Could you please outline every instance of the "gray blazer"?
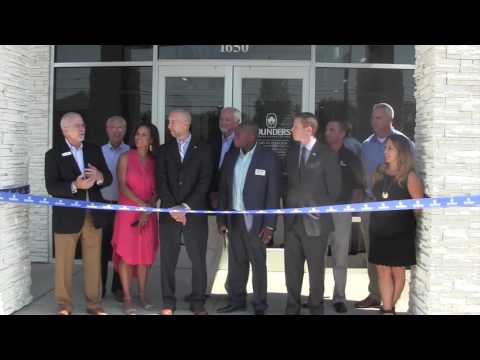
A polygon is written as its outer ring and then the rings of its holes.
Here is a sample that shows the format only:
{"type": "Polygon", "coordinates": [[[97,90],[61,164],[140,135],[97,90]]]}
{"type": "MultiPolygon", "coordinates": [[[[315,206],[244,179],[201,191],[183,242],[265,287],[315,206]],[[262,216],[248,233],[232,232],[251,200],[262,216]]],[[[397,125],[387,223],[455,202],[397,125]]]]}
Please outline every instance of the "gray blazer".
{"type": "MultiPolygon", "coordinates": [[[[338,161],[337,154],[321,143],[317,140],[306,163],[304,176],[300,180],[299,167],[299,159],[300,143],[294,143],[289,150],[286,159],[287,184],[284,198],[285,202],[285,207],[290,208],[334,205],[341,192],[342,186],[341,169],[338,161]]],[[[301,216],[306,233],[310,236],[317,236],[326,235],[334,230],[333,220],[330,214],[309,214],[307,215],[285,215],[285,231],[291,230],[295,216],[301,216]]]]}

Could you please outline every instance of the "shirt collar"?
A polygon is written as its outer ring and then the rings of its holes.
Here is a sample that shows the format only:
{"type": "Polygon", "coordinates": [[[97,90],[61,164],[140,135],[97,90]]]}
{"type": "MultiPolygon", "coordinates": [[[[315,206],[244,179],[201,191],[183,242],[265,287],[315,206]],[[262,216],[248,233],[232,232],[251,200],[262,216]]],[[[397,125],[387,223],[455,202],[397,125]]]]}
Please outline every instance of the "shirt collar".
{"type": "Polygon", "coordinates": [[[245,157],[252,156],[252,155],[254,152],[256,148],[256,144],[257,145],[256,143],[253,148],[245,154],[241,148],[240,151],[240,155],[241,157],[245,157]]]}
{"type": "Polygon", "coordinates": [[[126,146],[124,142],[121,143],[117,148],[113,147],[113,146],[109,141],[108,144],[108,148],[113,151],[119,151],[124,150],[122,149],[126,146]]]}
{"type": "Polygon", "coordinates": [[[181,140],[177,139],[177,143],[180,145],[182,145],[186,144],[190,142],[192,137],[191,132],[188,137],[185,140],[181,140]]]}
{"type": "Polygon", "coordinates": [[[67,144],[71,151],[76,151],[74,152],[78,151],[83,150],[83,142],[81,143],[79,148],[78,149],[71,144],[69,142],[65,137],[65,140],[67,144]]]}
{"type": "Polygon", "coordinates": [[[229,142],[233,140],[235,134],[233,131],[229,136],[225,137],[222,134],[222,141],[225,142],[229,142]]]}
{"type": "MultiPolygon", "coordinates": [[[[387,136],[388,138],[388,136],[396,133],[396,131],[393,126],[391,127],[389,132],[385,138],[385,140],[387,136]]],[[[383,144],[385,142],[380,141],[377,135],[375,133],[374,135],[374,139],[378,142],[383,144]]]]}
{"type": "Polygon", "coordinates": [[[309,143],[305,145],[300,145],[304,147],[310,152],[316,143],[317,139],[314,137],[312,137],[309,142],[309,143]]]}

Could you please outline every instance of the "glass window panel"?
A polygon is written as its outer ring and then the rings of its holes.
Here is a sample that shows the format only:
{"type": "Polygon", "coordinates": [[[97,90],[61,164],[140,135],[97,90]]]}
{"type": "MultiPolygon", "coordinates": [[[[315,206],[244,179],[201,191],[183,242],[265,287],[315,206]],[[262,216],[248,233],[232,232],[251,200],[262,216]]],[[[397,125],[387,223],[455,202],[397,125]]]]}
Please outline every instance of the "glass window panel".
{"type": "Polygon", "coordinates": [[[260,128],[259,133],[258,142],[266,147],[270,148],[277,153],[282,160],[284,159],[289,146],[291,142],[291,135],[292,119],[294,114],[301,111],[302,101],[302,79],[263,79],[242,79],[242,119],[256,122],[260,128]]]}
{"type": "Polygon", "coordinates": [[[114,61],[153,61],[153,49],[152,45],[57,45],[55,48],[55,62],[91,62],[114,61]]]}
{"type": "Polygon", "coordinates": [[[159,45],[159,58],[162,59],[253,59],[276,60],[310,60],[311,56],[311,45],[193,45],[169,46],[159,45]]]}
{"type": "Polygon", "coordinates": [[[323,62],[346,63],[380,63],[403,64],[415,64],[415,54],[414,45],[316,45],[316,62],[323,62]]]}
{"type": "Polygon", "coordinates": [[[87,128],[86,139],[99,145],[106,143],[108,139],[105,130],[105,120],[112,115],[120,115],[126,118],[128,126],[127,135],[125,141],[128,142],[130,133],[139,121],[151,121],[152,93],[152,67],[144,67],[112,68],[108,67],[95,68],[88,67],[84,68],[55,68],[54,103],[54,144],[64,140],[59,125],[60,118],[64,113],[72,111],[80,113],[84,119],[87,128]]]}
{"type": "Polygon", "coordinates": [[[406,134],[409,138],[414,139],[415,116],[414,82],[413,70],[381,69],[351,69],[317,68],[316,73],[315,108],[320,124],[318,136],[322,138],[327,121],[332,118],[342,118],[351,122],[353,126],[353,136],[362,142],[372,133],[370,118],[372,108],[375,103],[384,102],[389,103],[395,110],[394,127],[406,134]]]}
{"type": "MultiPolygon", "coordinates": [[[[105,123],[107,118],[113,115],[120,115],[126,118],[128,128],[125,140],[127,143],[133,129],[140,120],[150,122],[151,118],[152,86],[152,67],[104,68],[89,68],[55,68],[54,90],[53,129],[53,145],[59,144],[64,139],[60,129],[60,118],[64,113],[72,111],[80,113],[86,124],[86,140],[101,145],[108,141],[105,129],[105,123]]],[[[81,245],[79,241],[76,251],[76,259],[81,258],[81,245]]],[[[53,256],[55,256],[55,249],[53,245],[53,256]]]]}
{"type": "MultiPolygon", "coordinates": [[[[192,116],[192,122],[191,129],[192,135],[204,141],[208,141],[219,132],[218,125],[219,115],[224,103],[224,78],[178,77],[166,77],[166,107],[165,112],[167,117],[169,112],[175,109],[182,109],[190,112],[192,116]]],[[[165,143],[173,139],[168,130],[168,120],[166,117],[165,122],[165,143]]]]}

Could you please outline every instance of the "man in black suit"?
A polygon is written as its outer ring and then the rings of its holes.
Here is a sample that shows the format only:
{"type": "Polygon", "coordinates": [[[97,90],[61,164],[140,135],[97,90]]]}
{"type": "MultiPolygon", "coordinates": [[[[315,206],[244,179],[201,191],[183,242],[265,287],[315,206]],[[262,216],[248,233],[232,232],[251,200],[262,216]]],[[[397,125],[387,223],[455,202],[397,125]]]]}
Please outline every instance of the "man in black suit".
{"type": "MultiPolygon", "coordinates": [[[[105,315],[107,313],[100,307],[102,294],[100,262],[102,239],[102,228],[105,224],[105,210],[88,210],[77,208],[65,208],[53,207],[53,230],[54,234],[56,262],[55,267],[55,298],[59,308],[57,314],[62,315],[69,315],[73,312],[72,295],[72,277],[75,253],[78,240],[82,240],[82,253],[84,277],[84,288],[88,314],[105,315]]],[[[45,156],[45,175],[46,187],[49,194],[55,197],[103,202],[100,188],[111,184],[112,176],[107,166],[100,147],[91,143],[84,142],[85,134],[85,125],[80,114],[71,112],[62,116],[60,124],[65,140],[48,151],[45,156]]]]}
{"type": "Polygon", "coordinates": [[[238,109],[231,107],[226,107],[220,112],[219,125],[220,134],[214,138],[214,139],[211,143],[211,148],[214,170],[209,196],[211,209],[218,209],[218,203],[220,176],[223,164],[226,157],[230,152],[234,152],[237,148],[235,147],[234,140],[235,130],[241,122],[241,114],[238,109]]]}
{"type": "MultiPolygon", "coordinates": [[[[242,123],[235,131],[235,145],[237,149],[226,157],[222,172],[219,196],[219,210],[233,210],[238,211],[249,210],[278,209],[280,201],[281,168],[279,159],[271,150],[264,148],[257,143],[258,126],[254,123],[242,123]]],[[[246,288],[249,275],[249,265],[252,264],[254,298],[252,303],[255,315],[263,315],[267,307],[267,284],[266,245],[272,241],[272,236],[276,223],[276,214],[260,215],[235,214],[227,216],[223,215],[217,216],[218,228],[219,232],[225,236],[228,230],[230,237],[228,249],[228,285],[229,304],[216,311],[220,313],[227,313],[246,308],[246,288]]]]}
{"type": "Polygon", "coordinates": [[[201,210],[207,209],[208,203],[207,197],[211,182],[213,166],[209,146],[192,138],[190,131],[191,115],[185,110],[173,110],[168,117],[168,129],[175,140],[163,145],[157,158],[156,174],[157,186],[157,192],[161,200],[161,207],[180,211],[160,214],[160,242],[161,276],[163,303],[162,314],[172,315],[176,308],[175,285],[175,271],[179,256],[182,234],[188,255],[192,263],[192,292],[190,298],[190,308],[194,314],[208,314],[204,307],[207,282],[206,258],[208,234],[208,223],[206,215],[194,214],[186,214],[180,210],[186,209],[201,210]]]}
{"type": "MultiPolygon", "coordinates": [[[[337,155],[318,141],[314,136],[318,128],[318,121],[312,113],[300,113],[295,115],[292,130],[293,138],[296,143],[289,149],[286,160],[287,184],[285,204],[287,208],[312,207],[334,204],[340,194],[342,186],[341,179],[341,171],[337,155]]],[[[334,228],[331,214],[296,214],[285,216],[285,273],[288,296],[285,314],[299,314],[301,310],[301,292],[304,273],[305,259],[308,266],[310,285],[309,307],[312,315],[323,315],[324,276],[325,272],[325,258],[329,234],[334,228]]]]}

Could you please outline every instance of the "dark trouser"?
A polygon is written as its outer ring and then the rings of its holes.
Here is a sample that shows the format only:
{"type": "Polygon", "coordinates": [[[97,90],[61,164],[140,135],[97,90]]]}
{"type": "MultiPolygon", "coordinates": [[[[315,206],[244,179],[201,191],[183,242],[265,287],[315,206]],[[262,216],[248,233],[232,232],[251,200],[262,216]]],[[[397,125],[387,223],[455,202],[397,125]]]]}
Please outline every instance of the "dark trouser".
{"type": "Polygon", "coordinates": [[[287,291],[287,297],[286,314],[299,314],[301,310],[301,294],[304,272],[304,265],[306,259],[308,268],[310,285],[309,304],[311,314],[323,314],[324,279],[325,275],[325,259],[328,242],[328,234],[316,237],[308,236],[305,231],[303,223],[300,218],[300,216],[296,216],[293,226],[286,231],[285,248],[285,271],[287,291]]]}
{"type": "MultiPolygon", "coordinates": [[[[108,275],[108,264],[112,257],[112,247],[111,243],[113,234],[113,227],[115,216],[115,211],[106,211],[106,219],[107,217],[106,225],[103,229],[102,236],[102,242],[101,265],[102,287],[102,297],[104,297],[106,292],[106,283],[108,275]]],[[[113,277],[111,291],[113,293],[118,290],[122,289],[121,281],[117,272],[113,269],[113,277]]]]}
{"type": "Polygon", "coordinates": [[[246,289],[249,275],[249,265],[252,264],[252,281],[254,294],[252,304],[255,310],[264,311],[267,309],[267,278],[266,255],[266,247],[257,234],[252,235],[247,231],[243,215],[233,215],[232,218],[228,250],[228,272],[229,300],[230,304],[244,306],[246,302],[247,293],[246,289]]]}
{"type": "Polygon", "coordinates": [[[190,298],[190,306],[192,310],[203,309],[205,302],[205,296],[207,285],[207,278],[206,259],[208,235],[208,225],[207,216],[194,214],[196,215],[187,215],[187,225],[183,226],[173,220],[167,219],[161,222],[160,227],[161,284],[163,301],[163,307],[166,308],[176,309],[175,283],[175,272],[180,252],[182,233],[188,257],[192,264],[192,290],[190,298]]]}

